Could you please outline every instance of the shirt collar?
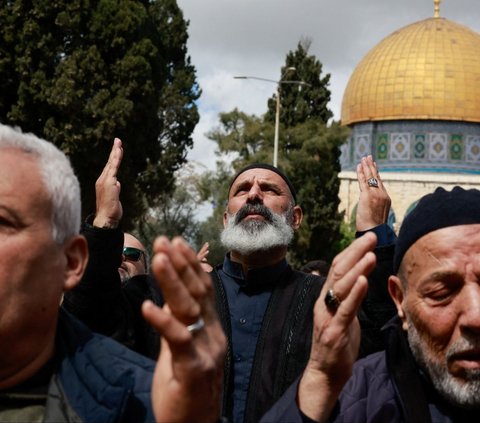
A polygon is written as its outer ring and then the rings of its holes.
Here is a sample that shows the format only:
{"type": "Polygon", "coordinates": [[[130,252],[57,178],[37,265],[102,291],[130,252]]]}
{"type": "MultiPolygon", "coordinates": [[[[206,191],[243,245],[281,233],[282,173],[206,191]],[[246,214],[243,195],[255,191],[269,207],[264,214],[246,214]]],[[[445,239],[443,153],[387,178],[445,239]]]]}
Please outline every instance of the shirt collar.
{"type": "Polygon", "coordinates": [[[243,287],[267,287],[276,284],[280,275],[287,269],[288,264],[285,258],[272,265],[250,269],[246,275],[244,275],[243,269],[241,264],[233,261],[230,258],[230,252],[225,257],[223,265],[223,271],[237,283],[243,287]]]}

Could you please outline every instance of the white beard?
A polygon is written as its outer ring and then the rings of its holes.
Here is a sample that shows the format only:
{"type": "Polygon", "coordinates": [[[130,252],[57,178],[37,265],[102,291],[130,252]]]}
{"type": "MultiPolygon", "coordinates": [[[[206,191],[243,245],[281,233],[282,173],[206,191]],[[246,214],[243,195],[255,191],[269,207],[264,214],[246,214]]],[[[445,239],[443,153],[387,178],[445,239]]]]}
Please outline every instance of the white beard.
{"type": "Polygon", "coordinates": [[[436,390],[446,399],[451,403],[464,408],[476,409],[480,407],[480,369],[465,369],[465,373],[462,379],[457,378],[448,372],[448,358],[458,352],[467,350],[478,347],[480,341],[463,337],[457,341],[446,351],[444,361],[440,363],[432,359],[433,354],[429,345],[422,337],[407,314],[407,319],[409,324],[408,333],[408,340],[413,354],[416,360],[428,374],[436,390]]]}
{"type": "Polygon", "coordinates": [[[242,255],[248,255],[260,251],[267,251],[274,248],[284,246],[288,246],[292,240],[294,235],[294,231],[289,222],[292,217],[293,208],[289,208],[283,215],[276,214],[271,212],[270,221],[264,220],[249,220],[236,223],[236,217],[239,212],[235,214],[228,214],[227,219],[227,224],[221,234],[221,241],[224,247],[229,251],[235,251],[242,255]]]}

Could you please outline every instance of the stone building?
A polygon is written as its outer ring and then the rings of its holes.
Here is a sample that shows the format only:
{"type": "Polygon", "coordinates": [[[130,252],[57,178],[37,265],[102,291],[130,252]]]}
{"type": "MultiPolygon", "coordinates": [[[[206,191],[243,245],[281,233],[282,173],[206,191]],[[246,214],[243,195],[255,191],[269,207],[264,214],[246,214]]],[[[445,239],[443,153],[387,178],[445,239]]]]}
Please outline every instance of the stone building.
{"type": "Polygon", "coordinates": [[[391,224],[397,229],[405,215],[416,203],[420,197],[440,186],[450,189],[455,185],[480,188],[480,35],[466,27],[440,16],[440,0],[434,0],[434,17],[411,24],[390,34],[372,49],[357,66],[350,78],[343,97],[341,116],[342,124],[351,127],[350,137],[342,147],[341,166],[340,206],[348,220],[354,215],[358,194],[355,168],[361,157],[372,153],[380,170],[382,179],[392,198],[391,224]]]}

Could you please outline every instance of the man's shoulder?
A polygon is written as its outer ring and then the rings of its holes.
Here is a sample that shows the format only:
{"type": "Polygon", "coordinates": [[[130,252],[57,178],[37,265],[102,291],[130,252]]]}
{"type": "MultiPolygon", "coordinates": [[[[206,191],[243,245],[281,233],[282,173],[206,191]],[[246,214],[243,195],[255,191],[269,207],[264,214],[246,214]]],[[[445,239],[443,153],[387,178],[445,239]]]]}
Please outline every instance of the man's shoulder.
{"type": "Polygon", "coordinates": [[[308,281],[315,285],[323,285],[326,279],[324,276],[320,276],[315,274],[307,273],[291,268],[292,274],[295,278],[300,279],[298,280],[308,281]]]}
{"type": "Polygon", "coordinates": [[[363,372],[367,374],[374,374],[387,373],[388,371],[386,361],[386,355],[385,351],[379,351],[366,356],[366,357],[360,359],[354,364],[353,371],[353,375],[356,372],[363,372]]]}
{"type": "Polygon", "coordinates": [[[131,350],[111,338],[90,331],[84,324],[74,317],[63,311],[61,314],[59,329],[57,335],[57,342],[60,347],[60,351],[68,360],[80,363],[94,362],[96,371],[102,372],[104,368],[111,373],[120,373],[124,371],[138,371],[149,373],[153,371],[155,365],[154,361],[131,350]]]}
{"type": "Polygon", "coordinates": [[[386,360],[386,356],[384,351],[380,351],[369,355],[357,361],[354,365],[352,375],[342,392],[341,396],[349,402],[362,401],[368,397],[385,399],[394,395],[393,381],[387,367],[386,360]]]}
{"type": "Polygon", "coordinates": [[[57,332],[57,354],[59,362],[57,378],[68,404],[86,421],[99,421],[108,420],[111,416],[118,415],[120,410],[127,416],[138,415],[138,421],[151,420],[150,392],[155,362],[130,350],[112,339],[92,332],[83,324],[63,311],[59,320],[59,328],[57,332]]]}
{"type": "MultiPolygon", "coordinates": [[[[109,367],[115,365],[119,372],[124,370],[128,371],[136,368],[149,373],[153,371],[156,363],[153,360],[130,349],[109,337],[94,333],[93,334],[90,347],[95,358],[99,359],[100,355],[105,358],[105,364],[109,363],[109,367]]],[[[110,368],[109,371],[113,371],[110,368]]]]}
{"type": "Polygon", "coordinates": [[[326,278],[318,275],[306,273],[290,268],[290,272],[288,278],[288,283],[294,286],[297,290],[308,292],[308,294],[316,299],[320,293],[321,289],[325,282],[326,278]]]}
{"type": "Polygon", "coordinates": [[[401,415],[398,406],[398,402],[393,380],[388,370],[386,360],[386,355],[384,351],[380,351],[367,356],[359,360],[355,363],[351,377],[343,389],[339,399],[339,413],[345,421],[352,418],[352,421],[371,421],[376,419],[380,421],[391,418],[397,421],[401,415]]]}

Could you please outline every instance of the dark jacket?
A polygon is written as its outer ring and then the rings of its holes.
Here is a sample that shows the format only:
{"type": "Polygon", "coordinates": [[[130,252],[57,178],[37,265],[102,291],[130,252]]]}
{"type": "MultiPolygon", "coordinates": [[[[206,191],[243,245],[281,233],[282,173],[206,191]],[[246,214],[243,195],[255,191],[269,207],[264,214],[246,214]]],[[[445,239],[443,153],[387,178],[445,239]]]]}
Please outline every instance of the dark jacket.
{"type": "MultiPolygon", "coordinates": [[[[448,423],[480,420],[480,410],[463,410],[453,406],[437,394],[429,380],[418,367],[411,353],[406,336],[399,321],[395,319],[386,326],[387,345],[385,351],[374,353],[355,363],[352,376],[343,389],[329,421],[351,423],[395,423],[399,422],[416,423],[443,422],[448,423]]],[[[260,421],[264,423],[277,422],[301,423],[313,422],[300,412],[296,404],[298,381],[296,381],[260,421]]]]}
{"type": "Polygon", "coordinates": [[[84,325],[63,311],[60,311],[56,340],[56,358],[58,365],[49,385],[44,422],[84,422],[88,423],[99,422],[154,422],[150,397],[152,378],[155,363],[151,360],[139,355],[110,339],[90,332],[84,325]]]}
{"type": "MultiPolygon", "coordinates": [[[[298,376],[303,370],[308,359],[310,351],[313,316],[313,306],[320,292],[324,278],[295,271],[288,266],[286,270],[273,288],[272,293],[263,320],[261,331],[257,342],[248,390],[247,401],[245,408],[245,422],[257,422],[263,414],[298,376]]],[[[225,368],[223,404],[223,415],[231,418],[233,409],[232,396],[233,389],[231,325],[228,304],[224,287],[216,268],[212,273],[216,297],[217,310],[224,330],[228,339],[228,350],[225,368]]]]}
{"type": "Polygon", "coordinates": [[[66,293],[62,306],[89,327],[93,331],[111,337],[131,349],[154,360],[158,357],[159,349],[159,336],[145,321],[141,312],[141,306],[144,300],[149,299],[155,303],[161,305],[163,300],[154,280],[150,275],[140,275],[132,277],[126,285],[122,286],[118,270],[121,264],[124,236],[121,228],[109,229],[95,228],[86,221],[82,226],[81,232],[87,239],[90,255],[86,270],[80,283],[75,289],[66,293]]]}

